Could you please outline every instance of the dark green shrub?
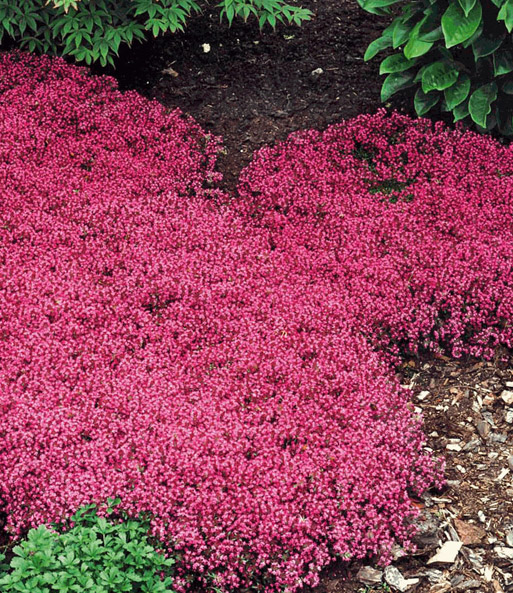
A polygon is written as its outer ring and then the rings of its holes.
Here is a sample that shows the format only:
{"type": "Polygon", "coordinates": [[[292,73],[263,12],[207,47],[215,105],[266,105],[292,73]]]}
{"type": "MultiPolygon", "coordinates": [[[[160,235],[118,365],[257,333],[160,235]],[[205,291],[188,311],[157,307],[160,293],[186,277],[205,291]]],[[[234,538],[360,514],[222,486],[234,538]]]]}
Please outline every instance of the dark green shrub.
{"type": "Polygon", "coordinates": [[[3,558],[0,554],[0,590],[4,593],[84,593],[119,593],[123,592],[162,593],[172,592],[172,570],[174,559],[165,557],[156,551],[147,539],[148,523],[125,518],[124,522],[112,522],[97,515],[95,504],[80,509],[71,519],[74,525],[66,530],[60,529],[57,533],[44,526],[31,530],[23,542],[13,548],[14,555],[8,567],[2,564],[3,558]]]}
{"type": "Polygon", "coordinates": [[[393,21],[384,31],[381,37],[371,43],[365,54],[365,60],[369,60],[379,52],[391,48],[396,51],[382,61],[379,73],[387,75],[382,87],[381,96],[384,102],[395,93],[410,87],[417,87],[414,101],[417,115],[424,115],[437,104],[444,110],[452,112],[454,121],[464,120],[473,123],[481,130],[497,129],[502,134],[509,135],[513,134],[513,38],[513,0],[358,0],[359,4],[368,12],[378,15],[396,15],[393,21]]]}
{"type": "MultiPolygon", "coordinates": [[[[119,45],[126,44],[131,45],[134,40],[144,40],[149,32],[155,36],[167,32],[182,31],[190,14],[200,12],[201,6],[194,0],[120,0],[116,2],[109,0],[26,0],[16,3],[9,0],[0,0],[0,43],[6,34],[23,48],[33,51],[73,56],[76,61],[84,61],[88,64],[98,61],[103,65],[114,64],[114,55],[118,55],[119,45]]],[[[245,19],[257,17],[260,27],[269,24],[274,27],[278,21],[299,24],[312,16],[309,10],[287,5],[284,0],[222,0],[218,5],[222,17],[231,23],[235,16],[245,19]]]]}

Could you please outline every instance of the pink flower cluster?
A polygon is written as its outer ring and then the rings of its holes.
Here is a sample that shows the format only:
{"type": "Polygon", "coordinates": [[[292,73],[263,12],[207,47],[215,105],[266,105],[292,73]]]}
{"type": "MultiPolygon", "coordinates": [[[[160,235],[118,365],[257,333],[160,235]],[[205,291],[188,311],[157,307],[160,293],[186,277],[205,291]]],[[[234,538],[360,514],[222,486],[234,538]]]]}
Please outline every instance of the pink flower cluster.
{"type": "Polygon", "coordinates": [[[7,513],[11,533],[68,516],[82,504],[119,496],[126,511],[150,513],[154,532],[178,555],[184,584],[191,573],[226,591],[259,583],[269,591],[317,583],[319,571],[335,557],[356,558],[378,553],[386,561],[394,543],[409,545],[415,512],[408,496],[440,480],[440,467],[424,452],[421,427],[380,348],[394,354],[399,346],[448,347],[454,352],[488,353],[497,343],[511,344],[512,297],[512,157],[509,151],[484,138],[447,131],[395,115],[363,117],[324,132],[302,132],[276,148],[262,150],[241,177],[240,196],[232,199],[215,189],[217,140],[204,134],[194,122],[131,93],[120,94],[110,78],[96,78],[60,60],[14,53],[0,55],[0,509],[7,513]]]}
{"type": "Polygon", "coordinates": [[[391,354],[422,349],[445,350],[457,357],[466,354],[490,357],[499,345],[513,347],[513,151],[489,138],[468,132],[452,131],[439,124],[381,111],[375,115],[364,115],[321,132],[299,132],[277,147],[262,149],[241,176],[236,209],[268,230],[276,249],[302,251],[301,266],[312,277],[339,288],[346,297],[345,306],[355,318],[358,330],[376,346],[386,347],[391,354]]]}

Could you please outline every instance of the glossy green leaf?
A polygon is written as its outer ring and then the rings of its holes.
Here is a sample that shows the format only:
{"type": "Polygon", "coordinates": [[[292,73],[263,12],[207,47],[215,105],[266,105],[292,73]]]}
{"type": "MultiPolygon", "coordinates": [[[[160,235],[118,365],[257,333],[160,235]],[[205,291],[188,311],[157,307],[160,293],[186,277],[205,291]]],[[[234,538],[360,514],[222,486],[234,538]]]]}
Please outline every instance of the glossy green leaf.
{"type": "Polygon", "coordinates": [[[421,41],[433,43],[443,38],[443,33],[442,28],[443,27],[439,26],[434,29],[428,32],[421,32],[419,36],[419,40],[421,41]]]}
{"type": "Polygon", "coordinates": [[[387,76],[382,86],[381,93],[381,100],[384,102],[388,100],[392,95],[399,91],[412,86],[413,82],[414,74],[410,72],[406,71],[407,72],[392,73],[387,76]]]}
{"type": "Polygon", "coordinates": [[[466,17],[468,15],[474,6],[476,2],[476,0],[458,0],[458,2],[463,11],[466,17]]]}
{"type": "Polygon", "coordinates": [[[511,80],[504,83],[501,88],[501,91],[509,95],[513,95],[513,80],[512,82],[511,80]]]}
{"type": "Polygon", "coordinates": [[[414,101],[414,105],[417,115],[420,117],[424,115],[434,106],[439,102],[440,98],[440,94],[436,92],[425,93],[419,88],[415,95],[414,101]]]}
{"type": "Polygon", "coordinates": [[[487,117],[490,113],[492,103],[496,100],[498,92],[497,85],[494,81],[480,87],[472,93],[469,102],[469,112],[471,117],[474,122],[484,128],[487,126],[487,117]]]}
{"type": "Polygon", "coordinates": [[[472,48],[475,60],[476,61],[481,58],[489,55],[494,53],[500,47],[504,40],[505,36],[503,35],[501,36],[487,37],[481,36],[472,43],[472,48]]]}
{"type": "Polygon", "coordinates": [[[433,42],[428,42],[422,41],[418,39],[421,27],[426,22],[426,16],[422,20],[417,23],[410,33],[408,41],[404,48],[404,54],[407,59],[411,59],[422,56],[430,50],[433,45],[433,42]]]}
{"type": "Polygon", "coordinates": [[[513,55],[511,51],[507,50],[503,50],[494,54],[493,59],[494,69],[494,73],[496,77],[504,75],[509,73],[513,71],[513,55]]]}
{"type": "Polygon", "coordinates": [[[410,40],[404,49],[404,54],[408,59],[412,59],[423,55],[427,53],[433,46],[433,42],[428,42],[422,41],[418,39],[410,39],[410,40]]]}
{"type": "Polygon", "coordinates": [[[402,0],[364,0],[365,8],[366,10],[378,8],[384,8],[400,2],[402,0]]]}
{"type": "Polygon", "coordinates": [[[372,14],[383,15],[387,8],[401,1],[402,0],[358,0],[358,4],[366,11],[372,14]]]}
{"type": "Polygon", "coordinates": [[[402,19],[398,18],[395,23],[392,38],[393,42],[392,46],[395,50],[402,45],[403,45],[409,40],[409,36],[412,29],[413,25],[409,24],[402,19]]]}
{"type": "Polygon", "coordinates": [[[459,72],[447,62],[441,61],[437,61],[427,66],[422,75],[422,89],[424,93],[427,93],[434,90],[442,91],[454,84],[458,78],[459,72]]]}
{"type": "Polygon", "coordinates": [[[457,106],[452,110],[453,114],[453,120],[455,123],[465,118],[469,115],[468,101],[465,101],[461,103],[461,104],[457,106]]]}
{"type": "Polygon", "coordinates": [[[502,6],[498,14],[497,19],[499,21],[504,21],[505,26],[510,34],[513,30],[513,0],[507,0],[502,6]]]}
{"type": "Polygon", "coordinates": [[[470,91],[471,83],[469,76],[463,72],[454,84],[446,89],[445,88],[444,95],[448,110],[452,110],[466,99],[470,91]]]}
{"type": "Polygon", "coordinates": [[[398,72],[402,72],[414,66],[416,62],[415,60],[409,60],[405,58],[403,54],[396,54],[389,56],[383,60],[380,66],[380,74],[385,74],[398,72]]]}
{"type": "Polygon", "coordinates": [[[379,52],[392,46],[392,40],[391,36],[383,36],[370,43],[364,55],[364,60],[367,61],[373,58],[379,52]]]}
{"type": "Polygon", "coordinates": [[[443,33],[446,43],[446,47],[450,48],[467,40],[475,33],[481,23],[482,15],[482,9],[480,0],[476,0],[476,3],[467,16],[465,14],[459,4],[456,2],[451,3],[443,15],[441,20],[443,33]]]}

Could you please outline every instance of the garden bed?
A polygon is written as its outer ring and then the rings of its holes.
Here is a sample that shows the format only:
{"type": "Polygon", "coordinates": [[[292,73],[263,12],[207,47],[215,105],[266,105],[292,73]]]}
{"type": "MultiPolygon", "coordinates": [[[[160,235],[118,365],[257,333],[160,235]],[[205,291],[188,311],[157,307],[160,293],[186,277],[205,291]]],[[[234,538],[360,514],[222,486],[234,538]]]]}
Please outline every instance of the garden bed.
{"type": "MultiPolygon", "coordinates": [[[[317,19],[301,29],[282,27],[275,32],[259,34],[253,26],[239,24],[230,30],[214,21],[212,14],[194,19],[186,34],[158,40],[124,55],[116,73],[123,88],[133,88],[173,108],[178,106],[191,115],[209,132],[223,135],[226,154],[219,156],[218,167],[225,177],[222,188],[233,191],[241,168],[248,163],[255,149],[285,138],[291,130],[311,128],[324,129],[328,124],[378,109],[379,83],[376,64],[364,65],[361,58],[366,44],[379,33],[380,24],[361,11],[355,3],[324,3],[318,6],[314,1],[310,7],[317,12],[317,19]]],[[[452,490],[437,499],[429,498],[419,505],[431,505],[443,515],[445,504],[449,510],[445,517],[448,524],[457,516],[466,521],[479,521],[480,501],[487,496],[492,501],[485,525],[488,539],[496,537],[496,542],[486,540],[484,536],[470,547],[484,546],[483,567],[488,564],[497,568],[487,582],[484,571],[478,575],[483,590],[498,591],[497,585],[508,581],[499,573],[501,563],[493,553],[494,543],[504,540],[500,522],[507,528],[508,519],[506,502],[510,496],[504,482],[493,481],[500,473],[509,454],[508,444],[490,436],[508,434],[511,428],[504,419],[504,405],[499,396],[511,377],[507,367],[507,351],[502,351],[493,364],[473,361],[463,364],[452,363],[419,357],[403,363],[403,383],[413,384],[415,395],[425,393],[420,400],[412,400],[427,414],[429,445],[436,453],[449,453],[448,476],[452,490]],[[460,438],[461,449],[477,435],[477,425],[484,418],[493,429],[463,456],[446,449],[446,445],[457,445],[456,438],[460,438]],[[480,483],[475,470],[480,456],[492,460],[485,470],[491,474],[480,483]],[[484,404],[475,398],[485,392],[493,394],[484,404]],[[462,474],[477,476],[471,480],[460,479],[462,474]],[[449,404],[443,398],[453,396],[449,404]],[[472,388],[464,387],[471,380],[472,388]],[[451,466],[451,455],[456,458],[451,466]],[[464,467],[470,458],[470,467],[464,467]]],[[[140,295],[142,300],[132,304],[135,308],[142,307],[143,315],[161,318],[172,304],[169,299],[159,300],[160,292],[171,290],[167,285],[140,295]]],[[[173,181],[175,194],[181,198],[212,191],[212,184],[204,185],[200,177],[187,181],[185,173],[179,168],[166,178],[173,181]],[[181,181],[176,185],[176,175],[181,181]]],[[[423,555],[397,561],[404,573],[411,577],[422,572],[427,558],[436,547],[445,524],[433,536],[431,544],[420,548],[423,555]]],[[[335,566],[323,576],[319,591],[355,591],[363,586],[360,581],[341,582],[335,566]]],[[[232,233],[233,220],[211,224],[213,214],[199,205],[195,216],[206,222],[207,227],[220,226],[224,233],[232,233]]],[[[127,196],[138,190],[136,169],[125,179],[112,180],[112,188],[121,185],[127,196]]],[[[461,565],[455,564],[440,581],[473,571],[472,557],[467,555],[461,565]]],[[[251,246],[239,244],[240,256],[245,262],[244,250],[265,250],[265,237],[257,233],[251,246]]],[[[269,335],[260,333],[261,343],[254,345],[262,360],[266,360],[269,335]]],[[[278,293],[278,308],[283,313],[288,306],[290,287],[278,293]]],[[[81,163],[80,184],[87,177],[88,167],[98,172],[98,163],[86,161],[81,163]]],[[[247,173],[244,189],[248,196],[261,194],[261,188],[252,187],[251,173],[247,173]]],[[[428,591],[437,584],[422,574],[416,591],[428,591]]],[[[205,415],[196,420],[218,434],[224,420],[218,426],[205,415]]],[[[96,272],[107,277],[98,293],[100,299],[111,282],[107,267],[96,272]]],[[[297,317],[306,314],[308,307],[297,294],[295,304],[297,317]]],[[[81,439],[87,443],[101,435],[103,419],[99,417],[95,435],[87,434],[81,439]]],[[[199,476],[186,496],[194,496],[197,504],[204,500],[193,492],[204,477],[199,476]]],[[[211,166],[199,157],[194,166],[200,172],[211,166]]],[[[271,478],[267,489],[276,489],[278,499],[285,494],[271,478]]],[[[131,141],[138,151],[136,132],[122,128],[122,134],[132,134],[131,141]]],[[[157,167],[155,174],[155,191],[159,191],[162,172],[157,167]]],[[[224,375],[221,362],[206,375],[224,375]]],[[[356,360],[373,356],[362,345],[356,360]]],[[[181,213],[181,225],[191,233],[186,213],[181,213]]],[[[92,454],[82,441],[76,444],[86,456],[92,454]]],[[[90,236],[91,248],[101,246],[101,240],[90,236]]],[[[313,354],[305,350],[298,370],[313,354]]],[[[60,312],[56,310],[49,313],[54,323],[59,321],[60,312]]],[[[276,433],[287,447],[291,446],[285,433],[276,433]]],[[[235,303],[242,298],[238,288],[230,297],[235,303]]],[[[348,567],[353,576],[361,566],[358,562],[348,567]]],[[[230,262],[232,273],[237,274],[239,262],[230,262]]],[[[219,377],[207,379],[207,386],[214,387],[219,377]]],[[[128,401],[120,404],[119,414],[125,414],[128,401]]],[[[348,565],[340,566],[341,575],[347,576],[348,565]]],[[[76,152],[83,161],[85,144],[76,152]]],[[[175,198],[168,205],[173,211],[178,206],[175,198]]],[[[197,128],[190,138],[200,138],[201,132],[197,128]]],[[[234,502],[227,496],[226,513],[234,502]]],[[[142,172],[149,162],[136,163],[142,172]]],[[[282,524],[273,527],[278,534],[284,530],[282,524]]],[[[215,235],[210,238],[216,246],[221,243],[215,235]]],[[[287,268],[278,275],[283,278],[291,271],[287,268]]],[[[307,497],[302,501],[307,505],[316,501],[307,497]]],[[[269,225],[281,224],[279,220],[270,219],[269,225]]],[[[211,446],[207,438],[202,454],[211,446]]],[[[226,362],[231,355],[226,351],[222,355],[226,362]]],[[[318,420],[320,412],[317,408],[312,415],[318,420]]],[[[184,534],[194,543],[196,535],[184,534]]],[[[205,320],[207,333],[214,330],[205,320]]],[[[42,505],[41,518],[49,510],[42,505]]],[[[256,473],[254,478],[261,481],[264,475],[256,473]]],[[[137,261],[138,253],[132,252],[132,261],[137,261]]],[[[187,127],[182,127],[184,135],[191,134],[187,127]]],[[[230,412],[222,409],[221,420],[230,412]]],[[[123,245],[120,227],[118,245],[123,245]]],[[[284,349],[284,360],[292,363],[284,349]]],[[[200,469],[193,463],[192,470],[193,474],[200,469]]],[[[297,416],[298,427],[305,420],[297,416]]],[[[211,182],[215,183],[215,175],[209,173],[211,182]]],[[[289,475],[297,477],[298,467],[289,475]]],[[[349,359],[345,373],[354,361],[349,359]]],[[[126,367],[127,377],[134,371],[126,367]]],[[[255,295],[259,290],[257,282],[254,286],[255,295]]],[[[211,403],[218,407],[217,396],[211,403]]],[[[257,314],[249,307],[249,316],[257,314]]],[[[278,350],[283,346],[278,342],[274,345],[278,350]]],[[[89,414],[91,410],[85,409],[80,413],[89,414]]],[[[222,195],[214,191],[210,197],[222,195]]],[[[78,236],[78,244],[86,239],[78,236]]],[[[158,276],[152,276],[153,281],[158,282],[158,276]]],[[[209,298],[214,298],[208,287],[209,298]]],[[[227,451],[232,446],[226,441],[227,451]]],[[[193,266],[201,263],[191,260],[193,266]]]]}

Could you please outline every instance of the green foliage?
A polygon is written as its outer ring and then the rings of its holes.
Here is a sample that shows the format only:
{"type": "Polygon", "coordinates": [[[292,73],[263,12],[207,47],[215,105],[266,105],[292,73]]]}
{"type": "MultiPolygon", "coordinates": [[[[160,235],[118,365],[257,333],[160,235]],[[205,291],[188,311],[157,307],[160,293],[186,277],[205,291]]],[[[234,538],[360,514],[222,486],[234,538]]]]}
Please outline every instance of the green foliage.
{"type": "Polygon", "coordinates": [[[8,569],[8,565],[5,562],[6,558],[4,554],[0,552],[0,575],[8,569]]]}
{"type": "Polygon", "coordinates": [[[26,540],[13,548],[14,556],[10,563],[10,568],[1,565],[2,559],[0,554],[0,590],[4,593],[86,593],[117,593],[126,592],[161,593],[172,592],[173,559],[164,557],[149,543],[147,535],[148,523],[125,518],[122,522],[113,522],[97,515],[95,505],[90,505],[79,510],[71,519],[73,526],[53,532],[43,525],[29,532],[26,540]]]}
{"type": "Polygon", "coordinates": [[[368,46],[364,58],[368,61],[383,50],[396,51],[382,60],[380,74],[387,74],[382,87],[382,100],[387,101],[392,95],[409,87],[417,87],[414,100],[415,110],[419,116],[425,115],[437,104],[442,110],[452,112],[454,122],[462,120],[477,127],[480,131],[496,129],[504,135],[513,135],[513,0],[358,0],[360,6],[370,13],[381,16],[393,14],[395,19],[383,32],[382,36],[368,46]]]}
{"type": "MultiPolygon", "coordinates": [[[[0,0],[0,44],[4,36],[8,36],[23,48],[32,51],[72,56],[76,61],[90,64],[97,62],[104,66],[114,64],[120,45],[145,40],[147,33],[156,36],[168,32],[183,31],[188,18],[194,13],[199,13],[202,7],[194,0],[122,0],[115,2],[108,0],[26,0],[16,3],[11,0],[0,0]]],[[[226,18],[231,25],[235,16],[244,19],[255,17],[261,27],[268,24],[273,27],[279,22],[300,24],[312,16],[309,10],[286,4],[284,0],[222,0],[219,4],[221,18],[226,18]]]]}

